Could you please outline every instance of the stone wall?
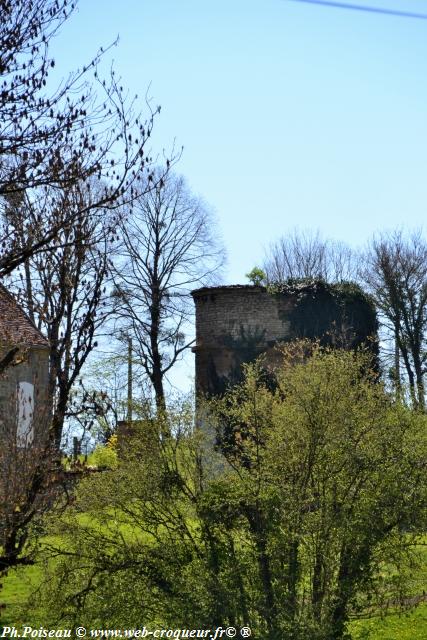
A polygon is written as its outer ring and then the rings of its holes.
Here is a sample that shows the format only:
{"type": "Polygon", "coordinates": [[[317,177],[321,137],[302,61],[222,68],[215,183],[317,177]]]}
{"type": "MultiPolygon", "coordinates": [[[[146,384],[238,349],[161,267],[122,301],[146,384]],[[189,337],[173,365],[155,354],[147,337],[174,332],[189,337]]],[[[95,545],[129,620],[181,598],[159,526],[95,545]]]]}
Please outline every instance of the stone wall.
{"type": "MultiPolygon", "coordinates": [[[[302,284],[284,287],[281,291],[272,292],[261,286],[241,285],[198,289],[192,292],[196,308],[196,345],[193,349],[196,360],[196,392],[206,394],[218,394],[241,379],[243,363],[250,362],[264,353],[267,365],[275,365],[279,358],[276,346],[281,343],[299,338],[319,339],[322,344],[333,344],[347,348],[354,348],[376,336],[377,326],[375,312],[365,295],[356,287],[346,289],[320,283],[302,284]]],[[[371,346],[377,343],[370,341],[371,346]]]]}
{"type": "MultiPolygon", "coordinates": [[[[35,346],[22,349],[18,356],[23,361],[16,365],[9,366],[0,377],[0,422],[3,434],[10,432],[15,433],[18,425],[18,394],[19,384],[24,382],[33,385],[34,393],[33,398],[34,406],[27,409],[32,413],[32,423],[34,430],[34,441],[38,442],[46,436],[49,424],[48,420],[50,408],[48,400],[49,368],[49,348],[35,346]]],[[[7,349],[3,347],[1,356],[6,353],[7,349]]]]}

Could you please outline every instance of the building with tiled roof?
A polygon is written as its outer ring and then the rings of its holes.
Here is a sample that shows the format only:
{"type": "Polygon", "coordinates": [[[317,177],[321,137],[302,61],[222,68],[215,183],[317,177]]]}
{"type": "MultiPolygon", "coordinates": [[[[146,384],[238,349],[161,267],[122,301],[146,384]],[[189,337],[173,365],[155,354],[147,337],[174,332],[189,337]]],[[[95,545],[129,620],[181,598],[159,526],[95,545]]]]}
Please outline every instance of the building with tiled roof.
{"type": "Polygon", "coordinates": [[[47,340],[36,327],[11,294],[7,290],[4,286],[0,284],[0,340],[9,342],[14,345],[39,346],[49,348],[49,344],[47,340]]]}
{"type": "Polygon", "coordinates": [[[8,365],[0,374],[0,434],[14,440],[20,446],[26,446],[43,437],[48,431],[49,401],[49,343],[33,323],[12,295],[0,283],[0,362],[4,362],[3,358],[8,358],[8,365]]]}

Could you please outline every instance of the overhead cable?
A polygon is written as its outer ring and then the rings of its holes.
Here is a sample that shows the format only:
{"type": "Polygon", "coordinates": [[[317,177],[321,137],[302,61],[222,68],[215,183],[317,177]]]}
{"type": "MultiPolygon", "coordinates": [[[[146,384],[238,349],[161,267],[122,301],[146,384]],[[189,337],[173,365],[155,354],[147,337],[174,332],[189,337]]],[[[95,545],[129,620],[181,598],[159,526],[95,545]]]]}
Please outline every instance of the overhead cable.
{"type": "Polygon", "coordinates": [[[353,10],[388,15],[392,16],[427,20],[427,14],[414,13],[401,10],[396,10],[370,6],[366,6],[343,2],[335,2],[331,0],[287,0],[289,1],[329,7],[343,9],[353,10]]]}

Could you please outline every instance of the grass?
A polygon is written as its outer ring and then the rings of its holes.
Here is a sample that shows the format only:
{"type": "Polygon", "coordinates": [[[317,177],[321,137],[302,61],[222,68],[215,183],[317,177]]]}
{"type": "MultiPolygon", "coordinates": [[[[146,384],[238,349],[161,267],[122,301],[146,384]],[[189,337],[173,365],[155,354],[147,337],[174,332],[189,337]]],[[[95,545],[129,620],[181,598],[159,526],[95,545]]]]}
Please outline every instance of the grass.
{"type": "MultiPolygon", "coordinates": [[[[427,603],[423,603],[414,609],[400,614],[389,614],[383,618],[376,617],[352,622],[350,628],[353,640],[425,640],[427,636],[427,603]]],[[[11,570],[8,575],[3,581],[3,589],[1,593],[1,602],[6,605],[1,611],[0,620],[0,630],[3,625],[20,627],[32,622],[22,610],[22,605],[28,600],[32,591],[42,579],[42,567],[38,565],[11,570]]]]}
{"type": "Polygon", "coordinates": [[[9,571],[8,575],[4,577],[2,581],[3,587],[0,592],[0,601],[2,608],[0,611],[0,630],[2,626],[14,626],[19,627],[31,623],[27,616],[23,610],[23,606],[29,599],[33,591],[40,582],[42,578],[42,567],[38,565],[16,568],[9,571]]]}
{"type": "MultiPolygon", "coordinates": [[[[354,640],[427,640],[427,602],[422,602],[416,607],[403,612],[389,612],[383,617],[375,617],[353,622],[350,627],[354,640]]],[[[411,592],[415,595],[421,595],[425,590],[427,583],[427,537],[423,537],[418,548],[420,566],[411,570],[411,581],[412,585],[411,592]]]]}
{"type": "Polygon", "coordinates": [[[374,618],[353,622],[350,627],[352,634],[353,640],[426,640],[427,636],[427,604],[423,603],[413,610],[399,614],[390,614],[383,618],[374,618]]]}

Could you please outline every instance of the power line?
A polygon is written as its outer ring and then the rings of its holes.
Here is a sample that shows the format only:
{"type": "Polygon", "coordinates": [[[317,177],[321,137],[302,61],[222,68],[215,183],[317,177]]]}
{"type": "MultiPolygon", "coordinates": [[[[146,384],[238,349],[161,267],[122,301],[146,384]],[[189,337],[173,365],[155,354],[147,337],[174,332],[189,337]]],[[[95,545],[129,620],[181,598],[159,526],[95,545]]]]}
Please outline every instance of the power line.
{"type": "Polygon", "coordinates": [[[370,6],[362,6],[349,3],[337,2],[326,0],[287,0],[289,1],[324,6],[335,8],[353,10],[388,15],[397,17],[401,17],[427,20],[427,14],[422,14],[410,12],[388,9],[370,6]]]}

